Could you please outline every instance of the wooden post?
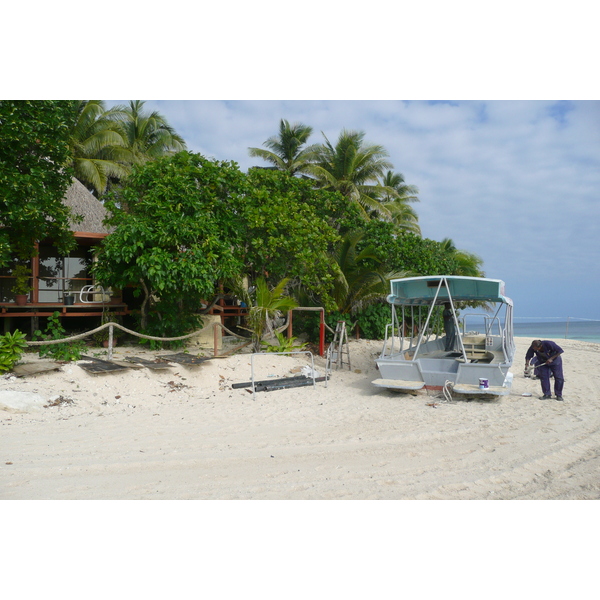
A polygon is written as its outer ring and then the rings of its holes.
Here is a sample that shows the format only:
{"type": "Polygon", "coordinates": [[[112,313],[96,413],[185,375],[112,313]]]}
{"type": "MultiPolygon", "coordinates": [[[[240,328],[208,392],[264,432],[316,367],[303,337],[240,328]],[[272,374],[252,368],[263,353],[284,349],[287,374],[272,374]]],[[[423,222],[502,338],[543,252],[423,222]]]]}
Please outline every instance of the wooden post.
{"type": "Polygon", "coordinates": [[[107,357],[109,361],[112,360],[113,354],[113,326],[111,323],[108,328],[109,329],[108,346],[108,355],[107,357]]]}

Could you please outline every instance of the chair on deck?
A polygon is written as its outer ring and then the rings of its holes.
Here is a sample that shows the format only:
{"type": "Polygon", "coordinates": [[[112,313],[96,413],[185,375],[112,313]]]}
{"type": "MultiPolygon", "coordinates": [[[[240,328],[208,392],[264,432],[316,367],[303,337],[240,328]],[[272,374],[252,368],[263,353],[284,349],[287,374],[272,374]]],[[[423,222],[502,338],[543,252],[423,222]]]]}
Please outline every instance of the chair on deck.
{"type": "Polygon", "coordinates": [[[110,302],[110,293],[105,291],[103,287],[99,285],[85,285],[80,291],[80,303],[105,303],[110,302]]]}

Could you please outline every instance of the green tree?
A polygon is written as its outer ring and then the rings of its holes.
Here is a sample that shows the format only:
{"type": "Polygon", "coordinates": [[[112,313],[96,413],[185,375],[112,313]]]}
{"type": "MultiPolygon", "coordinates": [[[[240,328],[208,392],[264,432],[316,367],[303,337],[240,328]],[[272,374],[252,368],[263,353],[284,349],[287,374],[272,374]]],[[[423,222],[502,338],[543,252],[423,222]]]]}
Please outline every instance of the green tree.
{"type": "Polygon", "coordinates": [[[145,101],[130,101],[128,105],[115,106],[108,112],[108,116],[120,124],[128,148],[131,153],[133,163],[139,163],[180,152],[186,149],[185,141],[169,124],[164,116],[157,111],[148,112],[144,110],[145,101]]]}
{"type": "Polygon", "coordinates": [[[364,239],[365,233],[360,230],[346,235],[332,253],[332,257],[335,262],[337,274],[335,281],[334,297],[337,310],[341,313],[354,313],[375,302],[382,300],[389,292],[389,283],[391,279],[405,277],[406,273],[402,271],[387,272],[384,263],[371,246],[358,247],[360,241],[364,239]]]}
{"type": "Polygon", "coordinates": [[[308,155],[306,150],[300,150],[306,143],[312,132],[312,128],[300,123],[295,123],[291,125],[287,120],[281,118],[278,136],[273,136],[266,140],[263,145],[269,149],[257,148],[249,148],[249,156],[261,158],[267,162],[272,164],[277,170],[285,171],[291,175],[304,172],[308,163],[308,155]]]}
{"type": "Polygon", "coordinates": [[[389,210],[391,221],[397,226],[399,230],[412,232],[420,235],[421,231],[418,222],[418,216],[411,203],[418,202],[418,187],[406,184],[404,177],[401,173],[388,170],[380,182],[382,192],[379,198],[380,202],[389,210]]]}
{"type": "Polygon", "coordinates": [[[448,274],[455,274],[458,267],[454,256],[448,253],[440,242],[422,237],[414,233],[408,232],[398,234],[396,226],[392,222],[376,221],[371,221],[364,226],[365,235],[358,245],[359,250],[369,245],[387,271],[398,271],[405,272],[407,276],[418,276],[448,274]]]}
{"type": "Polygon", "coordinates": [[[263,275],[271,284],[286,277],[290,279],[290,287],[295,288],[301,285],[307,290],[327,303],[331,303],[331,293],[333,289],[333,273],[328,252],[338,241],[337,227],[352,221],[352,216],[346,209],[346,204],[339,194],[316,189],[308,182],[282,172],[253,169],[247,175],[248,192],[235,209],[244,222],[242,255],[250,280],[263,275]]]}
{"type": "MultiPolygon", "coordinates": [[[[365,144],[363,132],[344,130],[340,134],[335,146],[325,136],[325,143],[311,146],[306,150],[312,163],[306,167],[306,172],[316,179],[317,185],[323,189],[339,191],[350,203],[354,203],[362,209],[365,218],[368,218],[370,213],[374,212],[387,218],[391,218],[391,212],[377,199],[386,191],[377,180],[384,176],[385,169],[390,169],[394,166],[388,161],[388,153],[382,145],[365,144]]],[[[394,193],[391,189],[388,193],[394,193]]]]}
{"type": "Polygon", "coordinates": [[[110,179],[123,180],[131,171],[127,166],[133,162],[132,153],[128,150],[124,134],[119,123],[113,118],[111,112],[107,112],[103,101],[96,100],[78,101],[77,117],[72,126],[70,138],[70,146],[75,177],[89,189],[99,197],[105,192],[110,179]]]}
{"type": "Polygon", "coordinates": [[[102,284],[122,288],[130,284],[139,284],[138,293],[143,293],[141,316],[143,330],[152,325],[148,318],[162,322],[161,331],[165,334],[164,321],[170,319],[174,325],[168,331],[174,336],[195,325],[193,320],[182,325],[181,316],[198,311],[202,299],[213,298],[216,282],[222,279],[238,277],[244,266],[235,250],[240,246],[241,221],[238,214],[231,208],[236,196],[244,191],[244,176],[234,163],[210,161],[199,155],[183,152],[136,166],[123,189],[110,194],[106,206],[113,214],[107,223],[116,229],[102,244],[95,267],[95,275],[102,284]]]}
{"type": "Polygon", "coordinates": [[[447,253],[454,261],[457,265],[452,275],[458,275],[474,277],[484,277],[485,273],[481,268],[483,264],[483,259],[476,254],[457,249],[452,239],[448,238],[444,238],[441,243],[443,251],[447,253]]]}
{"type": "Polygon", "coordinates": [[[0,267],[9,265],[14,254],[22,261],[28,261],[35,253],[35,243],[41,239],[52,238],[59,251],[66,255],[76,244],[70,228],[69,218],[73,218],[69,209],[63,202],[65,194],[72,181],[72,169],[67,166],[70,160],[69,141],[70,129],[76,117],[77,101],[22,101],[0,100],[0,267]]]}
{"type": "Polygon", "coordinates": [[[286,295],[285,290],[289,280],[287,278],[282,280],[274,287],[270,289],[267,281],[262,277],[258,277],[255,283],[255,290],[250,294],[252,302],[249,312],[248,322],[252,332],[253,348],[255,352],[261,352],[261,342],[265,336],[272,337],[276,336],[274,326],[275,320],[287,314],[289,311],[298,306],[297,302],[292,298],[286,295]]]}

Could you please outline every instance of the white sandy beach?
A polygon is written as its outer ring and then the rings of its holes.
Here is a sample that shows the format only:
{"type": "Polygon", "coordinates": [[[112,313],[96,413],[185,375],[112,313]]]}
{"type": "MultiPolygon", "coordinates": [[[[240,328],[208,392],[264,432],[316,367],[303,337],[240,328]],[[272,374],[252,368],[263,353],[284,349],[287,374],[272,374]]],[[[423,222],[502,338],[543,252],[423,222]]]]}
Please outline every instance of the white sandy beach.
{"type": "MultiPolygon", "coordinates": [[[[373,359],[381,352],[382,342],[350,341],[351,370],[334,371],[329,384],[257,393],[255,399],[247,389],[231,389],[231,383],[251,381],[250,354],[210,360],[198,366],[174,366],[166,370],[130,369],[124,372],[90,375],[75,363],[62,365],[59,370],[18,378],[9,375],[0,378],[0,499],[323,499],[600,499],[600,345],[568,340],[555,340],[564,348],[565,402],[541,401],[540,381],[523,378],[524,355],[530,340],[518,337],[512,393],[495,400],[445,399],[442,393],[400,394],[375,388],[370,383],[379,376],[373,359]],[[19,409],[8,392],[38,394],[38,402],[19,409]]],[[[260,356],[255,357],[255,379],[286,376],[308,362],[304,356],[260,356]]],[[[128,355],[152,357],[161,354],[125,347],[116,349],[114,358],[121,361],[128,355]]],[[[23,362],[38,362],[37,354],[25,354],[23,362]]],[[[315,356],[315,367],[322,370],[324,360],[315,356]]]]}

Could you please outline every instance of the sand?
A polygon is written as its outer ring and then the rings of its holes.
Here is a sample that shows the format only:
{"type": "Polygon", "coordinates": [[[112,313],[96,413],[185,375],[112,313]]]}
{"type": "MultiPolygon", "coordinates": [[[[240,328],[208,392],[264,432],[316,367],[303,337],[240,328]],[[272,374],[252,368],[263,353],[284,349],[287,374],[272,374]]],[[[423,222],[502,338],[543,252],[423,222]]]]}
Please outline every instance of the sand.
{"type": "MultiPolygon", "coordinates": [[[[565,401],[541,400],[540,382],[523,376],[524,355],[531,339],[518,338],[511,394],[494,400],[447,399],[439,392],[401,394],[375,388],[370,382],[379,377],[374,362],[383,342],[362,340],[349,342],[352,369],[334,370],[330,381],[316,386],[257,393],[254,397],[247,389],[232,389],[231,384],[251,380],[251,357],[248,353],[208,361],[198,366],[174,366],[162,372],[134,368],[123,372],[89,375],[76,363],[61,365],[59,370],[17,378],[11,375],[0,377],[0,499],[113,499],[266,499],[354,499],[473,500],[496,499],[600,499],[600,345],[570,340],[556,340],[564,349],[565,401]]],[[[254,357],[257,380],[286,376],[307,364],[306,356],[258,356],[254,357]]],[[[158,354],[131,347],[116,348],[115,360],[134,355],[151,359],[158,354]]],[[[25,354],[23,362],[36,363],[38,354],[25,354]]],[[[316,370],[323,370],[324,360],[316,356],[316,370]]]]}

